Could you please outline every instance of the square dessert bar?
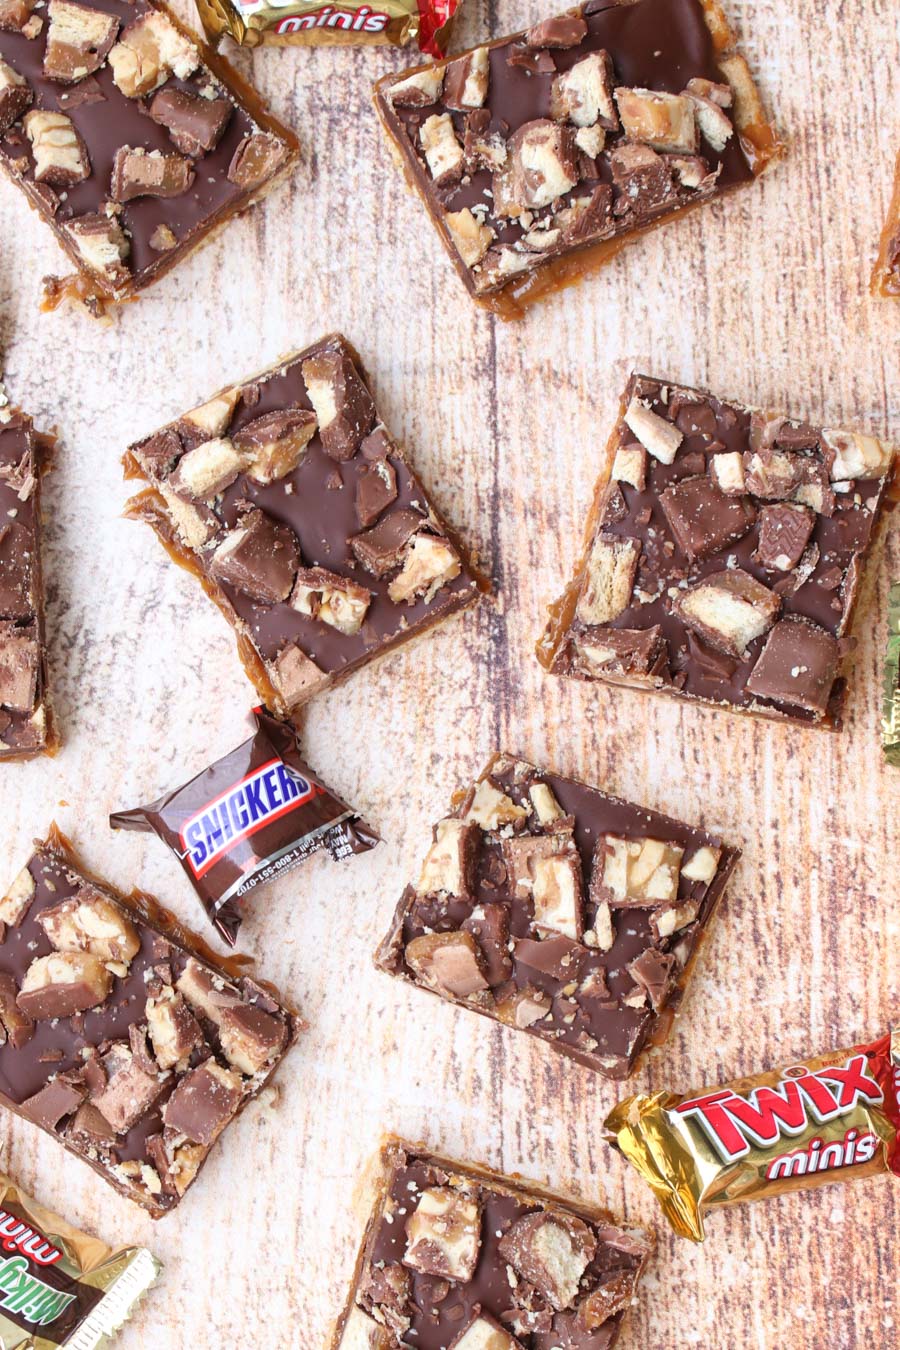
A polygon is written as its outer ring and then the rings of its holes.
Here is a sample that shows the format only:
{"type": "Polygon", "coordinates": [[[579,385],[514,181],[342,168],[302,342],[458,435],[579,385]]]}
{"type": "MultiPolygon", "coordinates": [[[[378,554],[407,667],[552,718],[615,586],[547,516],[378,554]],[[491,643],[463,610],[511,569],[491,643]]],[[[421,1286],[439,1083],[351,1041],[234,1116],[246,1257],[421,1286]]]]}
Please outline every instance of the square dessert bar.
{"type": "Polygon", "coordinates": [[[208,402],[131,447],[124,458],[128,476],[143,476],[152,486],[132,501],[128,513],[151,524],[172,556],[195,573],[235,629],[245,667],[264,701],[283,714],[333,682],[475,601],[482,583],[380,419],[357,356],[343,337],[332,335],[240,384],[223,389],[208,402]]]}
{"type": "Polygon", "coordinates": [[[893,194],[880,243],[879,253],[872,276],[872,291],[886,297],[900,297],[900,153],[898,153],[893,194]]]}
{"type": "Polygon", "coordinates": [[[410,184],[417,189],[463,282],[473,296],[505,317],[514,317],[543,293],[574,281],[663,219],[753,180],[783,150],[764,114],[755,85],[717,0],[591,0],[532,28],[442,62],[383,78],[376,86],[375,104],[410,184]]]}
{"type": "Polygon", "coordinates": [[[297,140],[268,115],[258,97],[226,63],[201,46],[161,4],[145,0],[48,0],[0,0],[0,162],[50,228],[78,271],[75,278],[47,280],[47,304],[73,298],[101,313],[108,304],[133,295],[165,272],[227,220],[259,199],[290,169],[297,155],[297,140]]]}
{"type": "Polygon", "coordinates": [[[118,1191],[159,1218],[176,1206],[195,1178],[221,1132],[271,1076],[304,1024],[275,994],[217,957],[145,894],[126,897],[87,872],[54,826],[0,902],[0,1102],[56,1137],[67,1150],[87,1162],[118,1191]]]}
{"type": "Polygon", "coordinates": [[[10,406],[0,386],[0,759],[24,759],[43,753],[54,754],[59,743],[48,695],[41,551],[41,480],[48,463],[53,441],[35,432],[31,419],[20,410],[10,406]]]}
{"type": "Polygon", "coordinates": [[[619,1225],[611,1214],[517,1177],[510,1178],[480,1165],[460,1163],[393,1138],[384,1145],[370,1217],[356,1269],[350,1300],[337,1326],[330,1350],[496,1350],[612,1350],[654,1247],[652,1233],[619,1225]]]}
{"type": "Polygon", "coordinates": [[[447,999],[539,1037],[582,1064],[616,1080],[632,1074],[643,1051],[666,1039],[700,945],[740,853],[715,837],[667,817],[624,802],[580,782],[543,771],[522,761],[498,754],[469,790],[455,795],[451,813],[437,824],[417,882],[407,887],[375,960],[380,968],[447,999]]]}
{"type": "Polygon", "coordinates": [[[551,611],[551,622],[537,649],[544,666],[557,673],[668,692],[687,699],[788,720],[839,727],[846,690],[850,630],[866,558],[890,480],[892,449],[869,435],[820,428],[642,375],[631,377],[610,442],[611,478],[602,477],[588,523],[586,547],[570,586],[551,611]]]}

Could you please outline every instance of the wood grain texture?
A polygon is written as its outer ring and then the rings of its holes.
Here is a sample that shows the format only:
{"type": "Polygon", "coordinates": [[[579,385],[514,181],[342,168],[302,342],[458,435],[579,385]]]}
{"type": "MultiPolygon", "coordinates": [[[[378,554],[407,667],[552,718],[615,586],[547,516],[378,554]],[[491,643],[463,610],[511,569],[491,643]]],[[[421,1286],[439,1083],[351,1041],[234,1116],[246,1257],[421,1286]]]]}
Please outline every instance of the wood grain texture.
{"type": "MultiPolygon", "coordinates": [[[[498,596],[311,705],[304,724],[310,760],[384,832],[383,846],[342,866],[317,858],[260,896],[242,933],[262,972],[299,1001],[312,1027],[284,1064],[277,1101],[244,1113],[178,1214],[156,1226],[21,1120],[1,1120],[2,1164],[45,1202],[110,1240],[149,1241],[168,1267],[163,1283],[121,1338],[122,1350],[268,1346],[318,1350],[344,1299],[365,1217],[357,1210],[358,1175],[386,1128],[580,1193],[644,1223],[658,1223],[650,1193],[599,1140],[599,1124],[620,1091],[534,1042],[375,973],[369,957],[449,795],[499,745],[721,832],[746,850],[668,1047],[635,1082],[695,1087],[878,1033],[900,1009],[900,774],[883,768],[876,739],[888,577],[900,575],[900,542],[894,525],[862,615],[857,678],[842,736],[793,729],[545,676],[531,651],[548,603],[567,579],[621,387],[631,364],[728,395],[900,439],[899,307],[869,299],[866,288],[890,192],[900,107],[896,0],[731,0],[727,7],[791,153],[763,182],[653,234],[595,278],[506,327],[472,307],[390,159],[368,99],[373,79],[408,62],[391,50],[238,52],[236,59],[303,139],[303,162],[289,184],[103,329],[73,316],[37,314],[39,278],[60,265],[54,244],[11,187],[0,187],[0,325],[10,395],[63,435],[58,467],[46,490],[51,680],[66,745],[57,759],[3,768],[0,875],[11,876],[54,814],[99,872],[153,890],[185,920],[203,926],[201,911],[176,863],[153,838],[108,832],[108,810],[149,799],[242,739],[251,698],[224,622],[145,530],[118,518],[127,493],[117,459],[124,446],[219,386],[336,327],[360,348],[387,418],[453,523],[483,552],[498,596]]],[[[630,1348],[890,1350],[900,1334],[896,1259],[900,1188],[880,1178],[732,1210],[714,1218],[702,1249],[661,1234],[660,1252],[621,1345],[630,1348]]],[[[468,0],[456,45],[516,29],[548,12],[539,0],[468,0]]]]}

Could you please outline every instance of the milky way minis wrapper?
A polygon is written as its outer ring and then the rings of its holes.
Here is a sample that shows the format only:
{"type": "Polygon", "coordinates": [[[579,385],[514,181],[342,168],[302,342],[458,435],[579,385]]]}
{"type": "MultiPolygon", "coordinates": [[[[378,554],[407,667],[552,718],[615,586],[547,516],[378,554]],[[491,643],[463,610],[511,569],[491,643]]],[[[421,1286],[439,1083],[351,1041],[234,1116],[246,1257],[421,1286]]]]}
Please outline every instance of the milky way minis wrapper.
{"type": "Polygon", "coordinates": [[[229,945],[234,945],[243,916],[240,901],[258,885],[283,875],[323,847],[337,860],[370,850],[379,839],[354,810],[330,791],[303,761],[294,729],[260,708],[253,710],[257,728],[254,735],[189,781],[147,805],[111,814],[110,827],[155,832],[175,853],[218,932],[229,945]]]}
{"type": "Polygon", "coordinates": [[[0,1172],[0,1344],[4,1350],[101,1350],[133,1313],[138,1302],[158,1277],[160,1265],[146,1248],[134,1247],[113,1250],[97,1239],[77,1229],[30,1198],[8,1177],[0,1172]]]}
{"type": "Polygon", "coordinates": [[[703,1210],[887,1170],[900,1177],[900,1030],[871,1044],[824,1054],[807,1061],[687,1095],[663,1091],[628,1098],[618,1104],[604,1123],[608,1141],[623,1153],[652,1188],[676,1234],[700,1241],[704,1239],[703,1210]]]}
{"type": "Polygon", "coordinates": [[[900,581],[890,586],[888,602],[889,621],[888,626],[888,639],[885,657],[883,713],[882,718],[882,743],[887,763],[900,768],[900,581]]]}
{"type": "Polygon", "coordinates": [[[405,46],[413,42],[426,55],[439,57],[446,53],[452,22],[461,0],[374,0],[370,3],[325,3],[314,0],[195,0],[207,37],[216,44],[226,33],[241,45],[382,45],[405,46]]]}

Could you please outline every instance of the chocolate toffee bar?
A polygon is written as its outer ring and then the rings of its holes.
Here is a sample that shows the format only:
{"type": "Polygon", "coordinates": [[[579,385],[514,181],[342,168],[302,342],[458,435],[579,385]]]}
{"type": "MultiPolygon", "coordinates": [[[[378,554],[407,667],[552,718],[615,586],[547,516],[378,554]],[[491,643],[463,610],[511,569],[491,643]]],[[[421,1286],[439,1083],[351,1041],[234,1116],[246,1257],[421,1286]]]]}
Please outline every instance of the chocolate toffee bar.
{"type": "Polygon", "coordinates": [[[126,474],[144,477],[152,486],[130,502],[129,514],[151,524],[174,559],[193,571],[234,628],[245,667],[264,701],[284,714],[318,691],[475,601],[483,584],[380,419],[357,355],[342,336],[333,335],[230,388],[130,448],[125,457],[126,474]]]}
{"type": "Polygon", "coordinates": [[[505,317],[516,317],[541,294],[573,281],[666,218],[751,181],[783,150],[764,114],[755,85],[717,0],[590,0],[587,4],[444,62],[385,77],[376,85],[375,104],[410,184],[417,189],[463,282],[474,297],[505,317]]]}
{"type": "Polygon", "coordinates": [[[0,163],[52,230],[77,270],[77,277],[47,282],[47,303],[76,298],[101,313],[108,303],[132,296],[166,271],[236,213],[261,198],[291,167],[298,151],[295,138],[268,115],[258,97],[225,62],[200,45],[157,0],[48,0],[0,0],[0,163]]]}
{"type": "Polygon", "coordinates": [[[898,154],[895,173],[894,190],[883,232],[881,237],[879,253],[872,277],[872,291],[886,297],[900,297],[900,154],[898,154]]]}
{"type": "Polygon", "coordinates": [[[665,692],[690,700],[791,721],[839,727],[846,693],[851,628],[864,566],[890,480],[893,449],[869,435],[825,429],[642,375],[631,377],[609,445],[611,476],[602,478],[589,516],[585,550],[569,588],[555,605],[537,655],[552,672],[665,692]]]}
{"type": "Polygon", "coordinates": [[[195,1178],[219,1135],[271,1076],[304,1024],[270,989],[243,975],[235,964],[222,961],[148,897],[135,892],[128,898],[87,872],[54,826],[0,902],[0,1102],[55,1136],[66,1149],[87,1162],[116,1189],[158,1218],[174,1208],[195,1178]]]}
{"type": "Polygon", "coordinates": [[[612,1079],[632,1074],[643,1051],[666,1039],[698,951],[740,852],[699,830],[614,798],[580,782],[544,772],[527,763],[498,754],[472,787],[454,797],[451,812],[437,824],[417,882],[407,887],[375,960],[380,968],[440,996],[543,1039],[572,1058],[612,1079]]]}
{"type": "Polygon", "coordinates": [[[612,1214],[517,1177],[511,1178],[480,1165],[460,1163],[391,1137],[381,1151],[381,1170],[348,1304],[338,1322],[330,1350],[399,1350],[406,1345],[428,1350],[612,1350],[654,1247],[652,1233],[620,1225],[612,1214]]]}
{"type": "Polygon", "coordinates": [[[0,759],[22,759],[56,751],[59,743],[47,690],[44,607],[41,561],[41,478],[47,466],[52,442],[35,431],[31,419],[18,409],[10,406],[0,385],[0,759]]]}

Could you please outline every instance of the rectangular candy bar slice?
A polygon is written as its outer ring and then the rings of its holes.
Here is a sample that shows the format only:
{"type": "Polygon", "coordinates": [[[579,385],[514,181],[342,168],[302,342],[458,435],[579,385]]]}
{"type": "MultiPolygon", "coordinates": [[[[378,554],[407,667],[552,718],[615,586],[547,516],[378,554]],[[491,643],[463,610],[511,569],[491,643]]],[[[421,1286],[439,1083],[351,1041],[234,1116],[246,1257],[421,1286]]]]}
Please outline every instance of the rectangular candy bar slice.
{"type": "Polygon", "coordinates": [[[297,140],[267,113],[259,98],[226,63],[201,46],[157,0],[0,0],[0,163],[49,226],[78,272],[74,278],[47,280],[47,304],[74,299],[101,313],[110,303],[132,296],[165,272],[227,220],[262,197],[294,165],[297,140]]]}
{"type": "Polygon", "coordinates": [[[329,1350],[512,1350],[612,1350],[655,1244],[651,1233],[622,1225],[608,1212],[517,1177],[513,1179],[481,1165],[461,1163],[391,1137],[381,1151],[381,1170],[348,1304],[339,1321],[329,1350]]]}
{"type": "Polygon", "coordinates": [[[243,382],[221,390],[210,401],[129,448],[125,458],[126,474],[144,477],[151,486],[130,503],[130,514],[151,524],[172,556],[193,572],[233,626],[245,667],[265,703],[285,714],[323,688],[472,603],[479,597],[479,579],[380,418],[356,354],[343,337],[332,335],[243,382]]]}
{"type": "Polygon", "coordinates": [[[41,560],[41,478],[48,464],[52,441],[36,432],[29,416],[10,405],[0,386],[0,759],[26,759],[43,753],[54,754],[59,744],[47,688],[44,606],[41,560]]]}
{"type": "Polygon", "coordinates": [[[893,194],[880,242],[879,252],[872,277],[872,287],[873,293],[892,298],[900,297],[900,153],[898,153],[893,194]]]}
{"type": "Polygon", "coordinates": [[[90,1164],[114,1188],[158,1218],[176,1206],[197,1175],[218,1136],[269,1079],[304,1024],[272,991],[217,957],[148,896],[135,892],[128,898],[86,871],[55,826],[0,901],[0,1102],[55,1136],[67,1150],[90,1164]]]}
{"type": "Polygon", "coordinates": [[[783,150],[767,120],[745,59],[735,50],[733,36],[717,0],[591,0],[505,39],[483,45],[451,60],[385,77],[376,85],[375,104],[410,184],[417,189],[463,282],[475,298],[508,319],[548,291],[573,282],[665,218],[750,182],[783,150]]]}
{"type": "Polygon", "coordinates": [[[572,1058],[610,1078],[627,1078],[646,1049],[666,1039],[697,953],[740,852],[707,833],[504,755],[497,755],[472,787],[454,797],[450,814],[437,824],[417,881],[405,891],[375,962],[384,970],[447,999],[541,1038],[572,1058]]]}
{"type": "Polygon", "coordinates": [[[893,450],[873,436],[822,428],[643,375],[634,375],[628,383],[608,449],[612,475],[601,478],[588,523],[586,547],[571,585],[552,609],[550,624],[537,650],[542,663],[554,673],[666,692],[686,699],[792,721],[839,728],[846,693],[850,630],[866,558],[889,483],[893,450]]]}

